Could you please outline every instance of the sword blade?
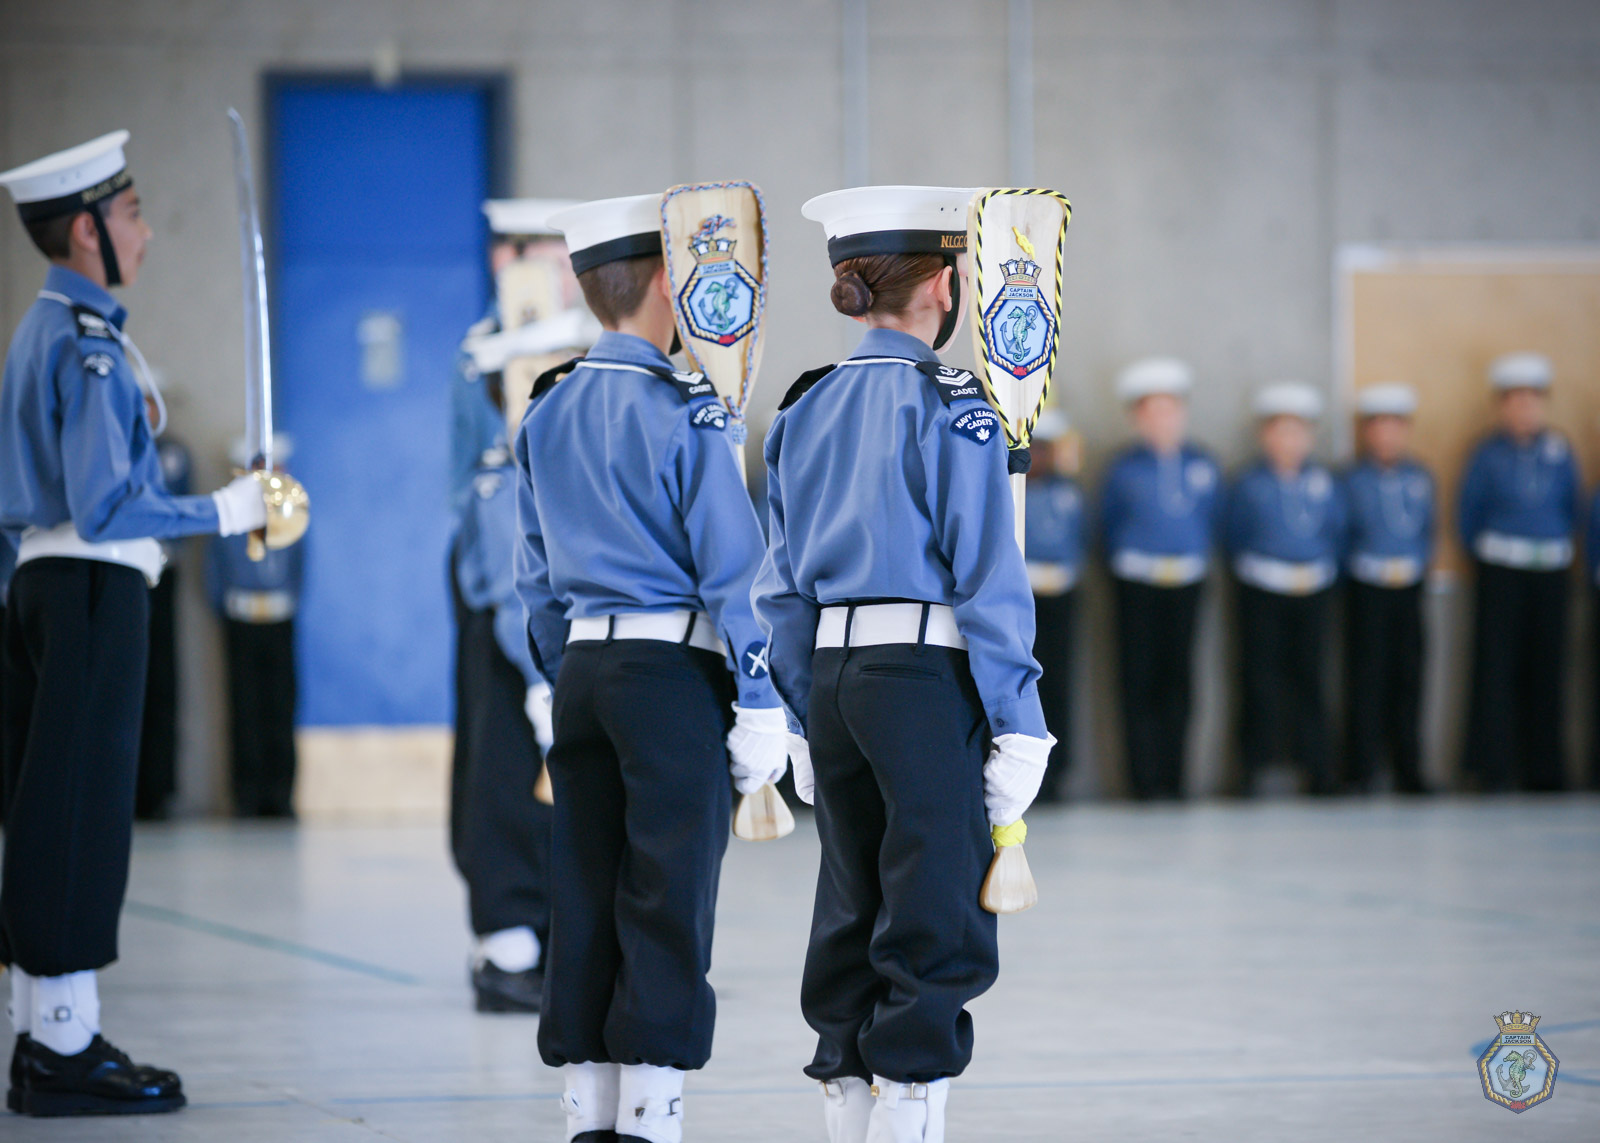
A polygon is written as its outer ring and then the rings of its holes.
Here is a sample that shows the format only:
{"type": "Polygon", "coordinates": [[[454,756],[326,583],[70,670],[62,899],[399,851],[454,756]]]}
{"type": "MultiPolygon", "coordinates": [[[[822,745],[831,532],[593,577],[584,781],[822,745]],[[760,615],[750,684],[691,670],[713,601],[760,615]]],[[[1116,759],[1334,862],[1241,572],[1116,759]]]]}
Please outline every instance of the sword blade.
{"type": "Polygon", "coordinates": [[[264,252],[248,141],[242,117],[231,106],[228,110],[232,137],[237,197],[244,303],[246,427],[245,434],[252,468],[273,469],[272,381],[264,252]]]}

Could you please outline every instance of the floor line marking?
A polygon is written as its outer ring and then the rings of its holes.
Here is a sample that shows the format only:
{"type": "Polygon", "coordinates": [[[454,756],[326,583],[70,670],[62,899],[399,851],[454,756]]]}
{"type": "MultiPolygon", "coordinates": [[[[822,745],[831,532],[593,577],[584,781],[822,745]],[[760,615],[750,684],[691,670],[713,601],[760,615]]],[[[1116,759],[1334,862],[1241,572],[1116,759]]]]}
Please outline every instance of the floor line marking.
{"type": "Polygon", "coordinates": [[[411,974],[235,926],[198,917],[170,908],[129,899],[125,901],[124,911],[130,915],[230,941],[280,953],[392,983],[415,986],[423,983],[421,979],[411,974]]]}

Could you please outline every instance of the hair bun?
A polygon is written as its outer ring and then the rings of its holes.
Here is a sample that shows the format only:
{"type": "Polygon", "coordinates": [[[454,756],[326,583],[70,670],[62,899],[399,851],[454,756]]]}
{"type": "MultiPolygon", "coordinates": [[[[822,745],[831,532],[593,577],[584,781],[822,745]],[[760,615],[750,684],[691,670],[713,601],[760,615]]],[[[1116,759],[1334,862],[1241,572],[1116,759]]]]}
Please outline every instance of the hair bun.
{"type": "Polygon", "coordinates": [[[853,270],[845,270],[837,275],[830,292],[830,298],[837,311],[848,316],[855,317],[865,315],[871,309],[873,301],[873,293],[862,276],[853,270]]]}

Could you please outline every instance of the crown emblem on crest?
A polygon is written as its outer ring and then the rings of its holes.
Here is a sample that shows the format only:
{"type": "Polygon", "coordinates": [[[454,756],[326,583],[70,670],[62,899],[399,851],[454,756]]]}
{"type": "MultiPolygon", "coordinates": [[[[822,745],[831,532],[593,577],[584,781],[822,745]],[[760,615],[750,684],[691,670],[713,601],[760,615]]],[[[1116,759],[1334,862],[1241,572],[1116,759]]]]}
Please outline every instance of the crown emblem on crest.
{"type": "Polygon", "coordinates": [[[1005,280],[1007,286],[1036,286],[1041,269],[1037,263],[1026,257],[1002,261],[1001,267],[1005,280]]]}
{"type": "Polygon", "coordinates": [[[735,226],[735,221],[719,214],[703,219],[698,230],[689,240],[688,245],[697,263],[703,265],[711,265],[730,262],[733,258],[733,253],[737,240],[733,238],[719,235],[718,231],[735,226]]]}
{"type": "Polygon", "coordinates": [[[1495,1016],[1500,1032],[1506,1034],[1530,1034],[1534,1032],[1539,1021],[1539,1016],[1523,1012],[1505,1012],[1495,1016]]]}

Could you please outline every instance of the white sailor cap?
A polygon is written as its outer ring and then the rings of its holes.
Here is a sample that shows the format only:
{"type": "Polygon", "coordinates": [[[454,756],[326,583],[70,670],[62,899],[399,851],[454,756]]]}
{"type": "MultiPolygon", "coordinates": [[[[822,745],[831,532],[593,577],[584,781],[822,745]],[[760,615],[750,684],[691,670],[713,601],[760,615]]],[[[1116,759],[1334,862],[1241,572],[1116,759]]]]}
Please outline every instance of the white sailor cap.
{"type": "Polygon", "coordinates": [[[1415,413],[1418,403],[1416,391],[1410,386],[1400,383],[1384,383],[1366,386],[1357,393],[1356,410],[1359,415],[1365,417],[1387,415],[1409,417],[1415,413]]]}
{"type": "Polygon", "coordinates": [[[1254,410],[1257,416],[1264,419],[1280,416],[1292,416],[1308,421],[1314,421],[1320,418],[1323,408],[1323,399],[1318,390],[1306,383],[1295,381],[1285,381],[1267,385],[1257,392],[1254,403],[1254,410]]]}
{"type": "Polygon", "coordinates": [[[810,199],[802,207],[803,217],[821,223],[827,236],[830,265],[852,258],[884,254],[940,254],[952,257],[966,250],[968,209],[977,188],[918,186],[873,186],[837,190],[810,199]]]}
{"type": "Polygon", "coordinates": [[[1057,440],[1067,435],[1070,425],[1067,415],[1056,406],[1048,406],[1041,411],[1031,434],[1031,440],[1048,442],[1057,440]]]}
{"type": "Polygon", "coordinates": [[[1517,352],[1500,356],[1493,361],[1489,370],[1489,377],[1492,387],[1502,391],[1520,388],[1547,389],[1551,384],[1553,373],[1552,365],[1548,357],[1534,352],[1517,352]]]}
{"type": "Polygon", "coordinates": [[[492,232],[497,235],[510,236],[541,235],[559,235],[560,231],[552,227],[549,220],[556,213],[580,205],[577,200],[560,199],[521,198],[488,200],[483,203],[482,208],[492,232]]]}
{"type": "MultiPolygon", "coordinates": [[[[248,465],[252,449],[243,435],[233,438],[229,448],[229,460],[234,467],[242,469],[248,465]]],[[[289,460],[294,451],[293,437],[286,433],[277,432],[273,433],[273,455],[275,464],[283,463],[289,460]]]]}
{"type": "Polygon", "coordinates": [[[1123,369],[1117,379],[1115,387],[1116,395],[1122,402],[1130,404],[1150,395],[1187,395],[1192,388],[1193,376],[1190,366],[1180,359],[1173,357],[1149,357],[1135,361],[1123,369]]]}
{"type": "Polygon", "coordinates": [[[585,309],[573,308],[540,321],[528,323],[515,329],[469,338],[463,343],[463,347],[471,356],[480,373],[501,372],[510,361],[519,357],[540,356],[561,350],[590,348],[603,331],[597,320],[585,309]]]}
{"type": "Polygon", "coordinates": [[[553,213],[547,219],[548,226],[565,236],[573,271],[580,274],[608,262],[662,252],[661,229],[661,193],[654,193],[585,202],[553,213]]]}
{"type": "Polygon", "coordinates": [[[113,196],[133,183],[127,170],[123,148],[129,137],[129,131],[118,130],[60,152],[33,161],[0,174],[0,182],[10,193],[24,222],[77,213],[113,196]]]}

